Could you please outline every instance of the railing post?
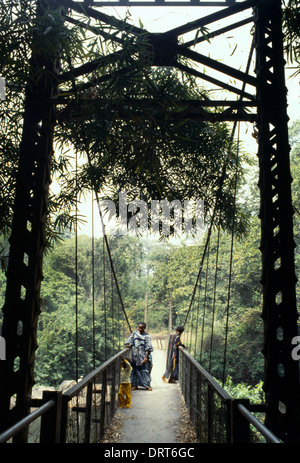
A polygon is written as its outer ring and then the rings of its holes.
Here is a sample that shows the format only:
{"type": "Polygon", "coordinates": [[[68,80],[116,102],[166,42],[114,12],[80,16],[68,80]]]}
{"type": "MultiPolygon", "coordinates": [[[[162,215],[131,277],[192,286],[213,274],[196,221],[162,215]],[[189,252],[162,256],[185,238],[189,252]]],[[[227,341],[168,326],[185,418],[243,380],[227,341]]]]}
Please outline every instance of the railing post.
{"type": "Polygon", "coordinates": [[[226,399],[224,403],[226,408],[226,442],[227,444],[231,443],[231,433],[232,435],[231,428],[231,400],[233,399],[226,399]]]}
{"type": "Polygon", "coordinates": [[[197,383],[197,377],[195,369],[192,363],[191,366],[190,386],[190,417],[191,421],[195,428],[195,417],[197,413],[197,391],[195,387],[195,380],[197,383]]]}
{"type": "Polygon", "coordinates": [[[112,366],[112,374],[111,393],[111,419],[112,419],[115,413],[116,407],[116,369],[117,363],[115,362],[112,366]]]}
{"type": "Polygon", "coordinates": [[[192,420],[193,406],[193,367],[192,363],[190,363],[189,374],[190,374],[189,381],[189,401],[190,413],[190,417],[192,420]]]}
{"type": "Polygon", "coordinates": [[[184,365],[184,394],[185,402],[187,402],[187,371],[188,365],[187,358],[185,358],[184,365]]]}
{"type": "Polygon", "coordinates": [[[115,402],[115,412],[118,408],[118,392],[120,380],[120,370],[119,365],[116,361],[115,368],[115,394],[114,398],[115,402]]]}
{"type": "Polygon", "coordinates": [[[185,400],[187,408],[190,409],[191,407],[191,368],[191,364],[189,361],[187,364],[186,362],[185,377],[185,400]]]}
{"type": "Polygon", "coordinates": [[[229,409],[231,426],[230,425],[231,439],[231,443],[250,443],[250,424],[242,415],[238,409],[238,404],[243,404],[247,409],[249,406],[249,399],[232,399],[230,405],[229,409]]]}
{"type": "Polygon", "coordinates": [[[69,400],[68,396],[64,395],[62,395],[62,401],[61,414],[60,433],[60,442],[62,443],[66,443],[67,437],[67,432],[68,412],[68,406],[69,400]]]}
{"type": "Polygon", "coordinates": [[[102,385],[101,386],[101,393],[100,412],[100,440],[104,434],[105,423],[106,417],[106,406],[105,404],[106,400],[107,380],[107,372],[103,370],[101,381],[102,385]]]}
{"type": "Polygon", "coordinates": [[[213,392],[209,384],[207,382],[207,443],[212,443],[213,441],[213,392]]]}
{"type": "Polygon", "coordinates": [[[185,392],[185,369],[186,361],[185,357],[182,353],[182,351],[183,350],[179,349],[179,381],[182,394],[185,400],[186,395],[185,392]]]}
{"type": "Polygon", "coordinates": [[[41,416],[40,437],[40,443],[58,443],[60,440],[61,409],[62,401],[62,393],[59,391],[43,391],[43,399],[44,403],[45,403],[51,400],[55,400],[55,405],[43,415],[41,416]]]}
{"type": "Polygon", "coordinates": [[[196,392],[196,398],[197,396],[196,403],[196,409],[197,413],[196,418],[196,428],[197,438],[200,439],[201,433],[201,422],[202,414],[201,416],[202,394],[202,384],[200,372],[196,370],[197,379],[196,392]]]}
{"type": "Polygon", "coordinates": [[[91,425],[91,418],[92,402],[92,398],[93,382],[90,382],[87,386],[86,405],[85,424],[85,443],[90,443],[91,425]]]}

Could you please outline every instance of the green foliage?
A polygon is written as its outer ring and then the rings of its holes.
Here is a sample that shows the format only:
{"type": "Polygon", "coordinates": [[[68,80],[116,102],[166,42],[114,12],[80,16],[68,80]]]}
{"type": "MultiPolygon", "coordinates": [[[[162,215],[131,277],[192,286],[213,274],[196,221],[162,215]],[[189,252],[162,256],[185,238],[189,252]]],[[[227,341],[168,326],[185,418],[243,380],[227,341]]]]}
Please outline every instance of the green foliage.
{"type": "Polygon", "coordinates": [[[294,237],[296,246],[295,251],[295,263],[298,280],[296,288],[297,303],[299,307],[300,301],[300,285],[299,281],[300,263],[300,254],[299,250],[300,240],[300,165],[299,161],[300,157],[300,121],[298,120],[291,125],[289,132],[290,135],[291,153],[290,157],[291,161],[291,175],[293,180],[292,185],[292,198],[294,210],[294,237]]]}
{"type": "MultiPolygon", "coordinates": [[[[126,191],[129,200],[141,198],[149,202],[155,199],[203,199],[208,222],[214,208],[216,192],[219,191],[218,219],[224,229],[230,228],[233,215],[234,187],[236,172],[239,183],[243,181],[242,160],[249,162],[243,154],[237,160],[236,147],[230,143],[230,128],[225,124],[213,124],[206,122],[180,121],[180,116],[188,103],[181,107],[178,101],[187,101],[201,98],[208,99],[207,92],[198,88],[196,80],[168,69],[159,68],[154,70],[147,66],[123,78],[115,78],[113,86],[110,81],[95,85],[93,98],[86,98],[78,109],[79,115],[64,121],[57,130],[57,137],[71,143],[78,152],[87,154],[86,162],[83,161],[78,178],[78,188],[82,191],[92,185],[104,195],[118,204],[119,192],[126,191]]],[[[74,189],[75,177],[62,179],[61,195],[68,197],[74,189]]],[[[245,230],[246,218],[237,207],[236,232],[245,230]]]]}
{"type": "MultiPolygon", "coordinates": [[[[223,388],[235,399],[247,399],[253,404],[265,404],[265,395],[263,389],[263,382],[261,381],[253,386],[243,383],[236,383],[229,375],[223,388]]],[[[257,443],[265,441],[261,434],[258,432],[254,426],[250,425],[251,435],[252,442],[256,442],[257,443]]],[[[256,418],[264,424],[265,418],[265,413],[255,413],[256,418]]]]}
{"type": "MultiPolygon", "coordinates": [[[[225,342],[227,342],[226,374],[231,374],[237,382],[244,381],[250,384],[254,384],[263,378],[262,335],[263,331],[261,315],[261,287],[260,283],[261,259],[259,248],[259,226],[257,217],[253,217],[248,235],[234,242],[230,299],[228,295],[230,253],[231,249],[231,236],[222,233],[218,242],[217,232],[212,233],[208,257],[205,261],[201,274],[200,286],[197,290],[188,318],[184,338],[192,353],[206,369],[221,381],[223,375],[225,342]],[[228,336],[225,340],[227,315],[228,313],[228,336]]],[[[173,327],[184,322],[190,303],[203,250],[204,242],[202,245],[174,247],[159,260],[153,261],[153,274],[149,281],[148,289],[154,300],[165,300],[166,308],[172,301],[173,311],[173,327]]],[[[167,328],[168,321],[165,316],[160,323],[167,328]]]]}
{"type": "MultiPolygon", "coordinates": [[[[45,2],[38,8],[38,3],[21,0],[5,0],[1,3],[0,16],[1,31],[0,44],[0,69],[7,82],[6,100],[0,103],[0,141],[1,145],[0,192],[0,233],[8,235],[10,230],[19,150],[22,134],[25,91],[39,83],[59,85],[58,99],[63,103],[57,106],[56,144],[51,167],[57,189],[51,186],[47,227],[47,246],[51,247],[67,230],[72,231],[77,221],[83,219],[75,215],[76,201],[88,191],[95,188],[116,201],[119,190],[136,191],[146,199],[169,199],[200,198],[205,200],[207,217],[211,216],[216,191],[224,181],[220,204],[221,213],[220,220],[223,228],[230,228],[232,220],[235,170],[238,169],[238,181],[243,182],[242,166],[230,144],[230,132],[227,124],[211,124],[203,122],[182,123],[179,115],[187,109],[177,104],[177,100],[191,100],[209,97],[209,90],[199,89],[194,78],[184,73],[151,68],[148,37],[142,30],[136,36],[128,14],[123,22],[105,14],[105,21],[91,19],[87,22],[83,14],[69,12],[65,21],[63,10],[45,2]],[[59,82],[48,66],[59,56],[60,73],[59,82]],[[74,150],[81,156],[77,171],[74,150]],[[226,162],[226,179],[222,175],[222,167],[226,162]]],[[[236,228],[244,232],[247,220],[238,208],[236,228]]]]}
{"type": "MultiPolygon", "coordinates": [[[[187,313],[205,242],[193,246],[151,241],[125,236],[109,237],[114,264],[127,313],[133,327],[143,319],[147,293],[148,301],[148,328],[151,333],[168,331],[168,309],[171,302],[173,309],[173,327],[183,322],[187,313]],[[165,310],[150,310],[151,306],[165,310]]],[[[253,402],[257,399],[254,393],[261,389],[259,385],[263,378],[263,356],[261,352],[263,331],[261,315],[261,257],[259,249],[260,237],[260,227],[259,220],[250,208],[256,208],[256,203],[250,200],[247,204],[251,213],[250,227],[246,235],[234,240],[231,291],[228,319],[228,333],[225,377],[231,376],[230,390],[237,394],[253,395],[253,402]]],[[[74,379],[76,367],[75,345],[76,303],[75,238],[71,236],[46,255],[44,261],[44,280],[42,286],[42,312],[39,322],[38,345],[36,360],[36,382],[53,385],[52,376],[56,386],[65,379],[74,379]]],[[[115,286],[112,305],[111,278],[107,256],[103,254],[103,239],[96,239],[94,244],[95,286],[93,291],[91,266],[93,256],[90,237],[80,236],[78,242],[77,282],[78,324],[78,347],[79,375],[84,375],[92,368],[95,361],[97,365],[115,350],[122,346],[126,335],[126,328],[122,311],[119,305],[115,286]],[[104,268],[106,280],[106,314],[104,303],[104,268]],[[92,305],[93,292],[95,300],[95,318],[93,322],[92,305]],[[92,354],[95,345],[95,359],[92,354]]],[[[218,246],[217,230],[213,230],[209,250],[208,272],[205,259],[201,280],[201,290],[197,292],[184,334],[190,351],[215,378],[222,382],[224,363],[225,329],[227,317],[228,283],[231,242],[230,234],[221,233],[218,246]],[[208,286],[205,296],[205,282],[208,286]]],[[[293,185],[295,214],[295,224],[299,222],[298,203],[299,128],[296,122],[291,128],[291,166],[294,179],[293,185]]],[[[5,276],[2,272],[0,280],[0,290],[3,300],[5,289],[5,276]]],[[[299,271],[299,254],[296,249],[296,267],[299,271]]],[[[295,239],[299,240],[299,228],[295,226],[295,239]]]]}
{"type": "MultiPolygon", "coordinates": [[[[127,329],[109,268],[108,256],[103,254],[103,239],[95,239],[93,256],[91,249],[91,238],[81,235],[78,240],[77,279],[75,269],[75,237],[68,239],[45,257],[42,291],[42,313],[39,320],[38,347],[36,358],[36,382],[47,384],[55,377],[55,383],[74,378],[76,367],[76,322],[78,327],[78,346],[79,374],[84,375],[92,368],[94,360],[98,365],[117,348],[122,347],[127,329]],[[95,262],[94,289],[92,283],[91,261],[93,257],[95,262]],[[92,311],[93,297],[94,301],[94,321],[92,311]],[[92,354],[96,348],[95,360],[92,354]]],[[[201,246],[186,246],[143,240],[132,237],[110,237],[110,245],[123,300],[132,328],[143,320],[147,293],[148,311],[148,329],[150,333],[167,332],[169,320],[169,307],[172,303],[172,319],[173,327],[184,322],[194,285],[202,250],[201,246]]],[[[262,320],[260,316],[259,269],[257,260],[251,272],[242,257],[246,251],[255,255],[255,245],[249,236],[238,242],[234,268],[233,303],[230,307],[229,338],[226,373],[234,378],[235,382],[243,382],[254,385],[262,379],[263,363],[261,352],[262,320]]],[[[203,299],[193,306],[186,330],[189,338],[190,325],[193,331],[190,348],[197,359],[201,353],[201,363],[208,369],[211,362],[211,373],[220,380],[223,372],[224,332],[226,313],[229,246],[230,236],[224,236],[220,241],[219,282],[216,300],[212,357],[210,361],[214,273],[214,263],[216,255],[216,236],[213,234],[210,251],[211,268],[208,274],[208,286],[210,290],[206,297],[206,315],[203,323],[203,299]],[[203,343],[201,339],[202,325],[204,329],[203,343]],[[195,341],[195,328],[199,334],[195,341]]]]}
{"type": "Polygon", "coordinates": [[[298,75],[300,71],[299,67],[300,65],[300,9],[298,0],[286,0],[282,3],[284,4],[283,13],[283,20],[284,42],[284,46],[286,55],[288,60],[291,64],[295,63],[297,71],[293,74],[298,75]]]}
{"type": "MultiPolygon", "coordinates": [[[[256,193],[252,192],[248,197],[247,205],[251,213],[250,227],[246,235],[234,240],[230,302],[228,307],[228,284],[231,243],[231,234],[220,233],[219,243],[217,230],[213,231],[210,242],[208,266],[205,259],[201,279],[201,289],[197,291],[184,334],[184,342],[189,345],[189,350],[218,381],[222,382],[224,370],[224,355],[227,314],[228,318],[227,346],[225,372],[226,387],[234,397],[250,397],[255,403],[263,401],[261,386],[263,378],[264,364],[262,352],[263,338],[263,324],[261,316],[261,284],[260,224],[256,214],[256,202],[251,199],[256,193]]],[[[116,236],[109,239],[114,263],[126,309],[133,327],[143,319],[147,293],[148,307],[148,328],[151,333],[168,332],[168,308],[172,303],[173,327],[183,322],[187,313],[205,242],[192,246],[173,244],[167,240],[158,242],[127,236],[116,236]],[[165,310],[151,310],[152,307],[165,310]]],[[[74,379],[75,366],[75,269],[74,265],[75,241],[73,236],[45,256],[44,279],[42,287],[42,313],[39,326],[39,348],[37,352],[37,381],[46,384],[54,373],[58,383],[65,379],[74,379]]],[[[116,306],[113,314],[111,304],[111,277],[107,255],[105,260],[106,278],[106,334],[105,325],[103,274],[104,276],[103,241],[98,238],[95,242],[95,292],[96,310],[95,327],[97,364],[105,359],[105,344],[108,356],[113,350],[113,342],[115,347],[122,346],[125,338],[124,321],[120,307],[116,306]]],[[[92,365],[93,329],[92,311],[91,238],[81,235],[78,244],[78,306],[80,375],[92,365]]],[[[296,122],[290,129],[291,155],[291,165],[293,176],[294,206],[297,211],[299,191],[297,171],[299,163],[299,128],[296,122]]],[[[299,255],[296,249],[296,266],[299,270],[299,255]]],[[[299,238],[299,231],[295,227],[295,239],[299,238]]],[[[295,212],[295,224],[299,219],[299,214],[295,212]]],[[[115,291],[114,304],[118,301],[115,291]]],[[[5,279],[2,274],[3,286],[3,292],[5,279]]]]}
{"type": "MultiPolygon", "coordinates": [[[[102,239],[95,239],[93,252],[91,238],[84,236],[78,236],[76,253],[76,237],[71,237],[55,247],[52,253],[47,254],[44,260],[44,278],[41,291],[42,305],[42,312],[39,319],[38,342],[39,347],[36,354],[36,381],[41,384],[58,386],[64,379],[75,379],[77,366],[79,376],[83,376],[123,347],[125,333],[128,332],[115,284],[111,272],[107,254],[102,239]],[[94,272],[92,272],[92,259],[94,263],[94,272]]],[[[131,319],[138,312],[137,307],[131,307],[131,302],[138,299],[137,291],[131,295],[132,290],[141,279],[141,245],[129,237],[111,237],[110,242],[120,289],[131,319]]]]}
{"type": "Polygon", "coordinates": [[[231,376],[228,376],[225,383],[224,387],[230,395],[236,399],[249,399],[251,403],[257,404],[264,403],[264,397],[263,384],[261,381],[253,387],[247,384],[243,383],[236,384],[233,380],[231,376]]]}
{"type": "MultiPolygon", "coordinates": [[[[235,145],[230,145],[230,131],[226,124],[182,123],[177,119],[184,107],[176,105],[177,99],[190,100],[209,97],[209,90],[199,89],[193,77],[159,69],[154,71],[149,67],[147,37],[136,38],[131,32],[131,25],[112,19],[105,26],[99,21],[79,24],[72,20],[63,24],[61,10],[46,11],[36,20],[36,3],[25,0],[5,0],[0,5],[0,69],[7,82],[6,101],[0,103],[0,220],[2,267],[7,255],[7,237],[10,231],[19,149],[21,140],[26,86],[41,82],[56,81],[45,65],[37,74],[32,72],[31,64],[36,59],[52,60],[59,47],[61,58],[61,77],[60,96],[68,109],[56,112],[59,123],[55,130],[56,146],[52,166],[52,176],[59,186],[59,192],[50,191],[47,231],[48,246],[53,246],[53,251],[45,255],[42,291],[42,312],[39,322],[38,347],[36,359],[36,381],[45,384],[58,385],[63,379],[74,379],[76,368],[76,341],[80,376],[88,372],[94,363],[99,364],[123,343],[126,327],[101,239],[95,241],[95,275],[91,274],[91,243],[88,237],[80,237],[77,269],[74,262],[75,242],[74,236],[56,247],[57,239],[67,230],[72,230],[77,219],[74,215],[76,201],[89,190],[106,188],[105,193],[117,202],[117,193],[121,190],[139,191],[144,199],[204,199],[208,218],[212,213],[216,193],[222,184],[219,222],[224,230],[231,230],[233,223],[235,175],[239,189],[245,179],[243,168],[249,161],[243,152],[238,159],[235,145]],[[93,63],[87,72],[82,72],[81,64],[93,63]],[[79,168],[75,171],[75,152],[79,154],[79,168]],[[168,108],[172,110],[174,120],[170,124],[168,108]],[[226,163],[226,177],[221,175],[226,163]]],[[[201,288],[192,308],[186,333],[191,338],[190,347],[219,380],[222,376],[227,314],[229,340],[227,355],[227,373],[237,382],[254,385],[259,383],[263,372],[261,349],[262,323],[260,317],[261,292],[260,287],[259,225],[253,207],[238,202],[235,227],[240,239],[234,241],[233,274],[229,312],[227,313],[230,236],[222,234],[218,249],[216,231],[212,236],[210,247],[209,273],[203,267],[201,288]],[[204,292],[206,279],[208,292],[204,292]],[[195,338],[195,326],[199,335],[195,338]],[[217,282],[214,277],[217,268],[217,282]]],[[[115,237],[110,239],[117,276],[131,324],[135,324],[143,318],[146,295],[161,308],[173,307],[173,326],[184,321],[193,289],[203,246],[147,245],[135,239],[115,237]]],[[[295,61],[299,62],[299,11],[296,1],[292,0],[286,5],[284,22],[287,50],[295,61]]],[[[295,241],[299,242],[299,121],[291,128],[293,191],[295,214],[295,241]]],[[[149,311],[149,325],[153,332],[168,328],[168,311],[149,311]]],[[[0,273],[0,290],[2,302],[5,294],[5,275],[0,273]]],[[[299,252],[296,250],[296,264],[299,269],[299,252]]],[[[252,198],[257,199],[249,187],[252,198]]]]}

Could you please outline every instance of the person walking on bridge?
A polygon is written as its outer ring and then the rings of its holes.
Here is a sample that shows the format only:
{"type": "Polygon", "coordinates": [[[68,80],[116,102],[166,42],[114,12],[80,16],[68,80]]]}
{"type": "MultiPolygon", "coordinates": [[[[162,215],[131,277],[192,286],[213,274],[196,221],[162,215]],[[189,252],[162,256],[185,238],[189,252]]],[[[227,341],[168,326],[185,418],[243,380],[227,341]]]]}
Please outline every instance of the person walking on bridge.
{"type": "Polygon", "coordinates": [[[186,348],[181,342],[180,336],[184,330],[184,326],[178,326],[175,331],[175,333],[170,335],[169,340],[167,352],[166,367],[166,371],[162,377],[163,383],[174,383],[178,380],[179,364],[179,349],[178,351],[179,346],[186,348]]]}
{"type": "Polygon", "coordinates": [[[143,322],[138,325],[138,330],[134,331],[128,338],[125,343],[125,346],[132,349],[132,363],[131,384],[133,390],[138,389],[139,386],[151,391],[151,381],[152,359],[151,353],[153,349],[150,335],[145,331],[146,327],[146,323],[143,322]]]}
{"type": "Polygon", "coordinates": [[[130,379],[132,368],[130,363],[129,360],[122,357],[121,359],[120,378],[120,383],[119,387],[118,396],[119,407],[122,408],[130,408],[131,404],[131,386],[130,379]]]}

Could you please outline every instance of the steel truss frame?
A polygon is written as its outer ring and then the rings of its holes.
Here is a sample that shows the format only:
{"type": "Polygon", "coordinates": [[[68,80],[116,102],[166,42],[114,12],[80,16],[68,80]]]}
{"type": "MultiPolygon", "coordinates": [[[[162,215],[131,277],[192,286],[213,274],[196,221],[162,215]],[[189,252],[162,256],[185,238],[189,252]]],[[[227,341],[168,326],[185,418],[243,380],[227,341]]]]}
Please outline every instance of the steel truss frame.
{"type": "MultiPolygon", "coordinates": [[[[146,31],[104,14],[98,7],[105,6],[208,6],[221,7],[218,11],[162,34],[148,34],[154,66],[173,66],[229,91],[239,100],[178,101],[177,106],[183,109],[175,113],[171,107],[168,116],[169,120],[248,121],[256,124],[260,173],[261,211],[261,235],[264,341],[266,409],[267,427],[285,442],[299,442],[298,432],[300,420],[298,363],[291,358],[291,341],[297,334],[296,282],[294,260],[293,217],[287,122],[287,109],[281,24],[281,0],[211,1],[189,0],[180,2],[157,0],[148,2],[123,0],[110,2],[55,0],[50,7],[64,6],[64,21],[79,23],[68,14],[72,10],[107,24],[119,25],[121,30],[139,36],[146,31]],[[208,34],[211,38],[253,21],[255,31],[251,51],[256,51],[256,76],[249,74],[249,62],[244,72],[214,60],[190,49],[195,41],[178,44],[178,37],[226,17],[234,18],[236,12],[250,11],[249,17],[208,34]],[[182,64],[177,60],[180,55],[241,82],[240,88],[182,64]],[[206,111],[208,106],[223,108],[217,113],[206,111]],[[246,86],[251,86],[253,93],[245,90],[246,86]]],[[[10,247],[10,253],[2,335],[6,339],[7,360],[0,362],[0,395],[1,431],[28,414],[34,377],[34,359],[37,346],[36,332],[40,306],[40,293],[47,210],[47,202],[52,152],[52,137],[56,118],[69,118],[81,112],[80,100],[70,103],[67,90],[56,96],[58,85],[72,83],[72,91],[76,92],[75,78],[96,70],[102,64],[100,59],[59,74],[54,60],[45,62],[42,56],[32,56],[32,73],[43,66],[57,74],[57,82],[47,87],[40,84],[27,88],[22,142],[20,148],[20,160],[10,247]],[[16,404],[11,409],[11,398],[16,395],[16,404]],[[56,107],[62,108],[57,114],[56,107]]],[[[101,82],[101,77],[86,84],[85,89],[101,82]]],[[[140,100],[126,103],[143,105],[154,103],[140,100]]],[[[27,441],[26,433],[21,433],[15,441],[27,441]]],[[[117,57],[113,54],[104,60],[113,62],[117,57]]],[[[39,5],[46,6],[45,0],[37,0],[39,5]]],[[[121,117],[123,108],[115,107],[121,117]]],[[[83,21],[81,27],[88,27],[83,21]]],[[[199,37],[196,42],[204,41],[199,37]]]]}

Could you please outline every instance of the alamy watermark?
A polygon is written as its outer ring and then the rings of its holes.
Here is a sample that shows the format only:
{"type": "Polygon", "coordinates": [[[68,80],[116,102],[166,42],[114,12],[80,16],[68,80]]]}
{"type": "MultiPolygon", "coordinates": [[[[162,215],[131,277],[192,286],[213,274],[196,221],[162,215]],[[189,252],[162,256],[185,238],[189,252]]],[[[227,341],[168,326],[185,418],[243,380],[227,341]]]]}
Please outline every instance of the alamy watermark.
{"type": "MultiPolygon", "coordinates": [[[[166,237],[172,236],[190,240],[198,240],[203,236],[204,230],[204,200],[185,200],[182,202],[176,199],[170,202],[166,199],[158,200],[152,200],[148,203],[141,199],[136,199],[129,202],[128,201],[126,192],[119,192],[118,215],[115,203],[111,200],[102,200],[99,205],[108,215],[109,222],[115,223],[112,234],[124,235],[129,232],[130,233],[142,236],[149,233],[153,235],[158,234],[166,237]]],[[[102,233],[106,233],[103,223],[102,233]]]]}
{"type": "Polygon", "coordinates": [[[297,360],[296,361],[300,360],[300,336],[294,336],[292,340],[292,345],[296,345],[297,346],[292,349],[292,353],[291,353],[293,360],[297,360]]]}
{"type": "Polygon", "coordinates": [[[6,82],[4,78],[0,76],[0,101],[5,100],[6,88],[6,82]]]}
{"type": "Polygon", "coordinates": [[[6,342],[4,337],[0,336],[0,360],[6,360],[6,342]]]}

